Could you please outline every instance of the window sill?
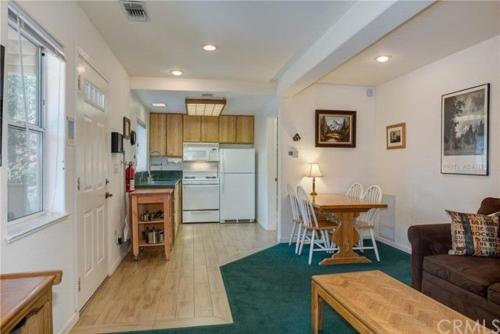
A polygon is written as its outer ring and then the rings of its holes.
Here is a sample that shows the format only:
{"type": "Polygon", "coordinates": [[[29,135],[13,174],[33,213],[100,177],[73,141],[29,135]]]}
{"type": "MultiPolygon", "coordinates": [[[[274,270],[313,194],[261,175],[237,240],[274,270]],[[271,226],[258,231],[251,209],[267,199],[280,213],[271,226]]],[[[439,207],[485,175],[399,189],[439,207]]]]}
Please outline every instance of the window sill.
{"type": "Polygon", "coordinates": [[[27,236],[35,233],[67,218],[70,215],[67,213],[47,213],[41,216],[34,217],[18,223],[13,223],[7,227],[7,234],[5,239],[7,243],[11,243],[27,236]]]}

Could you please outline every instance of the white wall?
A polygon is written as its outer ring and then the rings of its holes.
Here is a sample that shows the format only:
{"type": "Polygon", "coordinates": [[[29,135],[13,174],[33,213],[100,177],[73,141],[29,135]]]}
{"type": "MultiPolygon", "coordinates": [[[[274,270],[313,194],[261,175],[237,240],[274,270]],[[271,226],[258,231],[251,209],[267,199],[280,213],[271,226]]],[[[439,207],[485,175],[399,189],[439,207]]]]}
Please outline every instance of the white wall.
{"type": "Polygon", "coordinates": [[[281,225],[278,233],[281,240],[288,238],[290,231],[291,214],[286,189],[287,183],[293,186],[300,184],[310,191],[312,180],[304,177],[306,163],[311,162],[319,162],[324,177],[316,179],[316,192],[344,192],[352,182],[357,181],[367,184],[371,182],[373,140],[375,131],[374,125],[375,117],[375,98],[367,96],[365,87],[342,86],[319,84],[315,84],[293,97],[284,100],[280,109],[279,118],[280,162],[280,217],[281,225]],[[357,141],[356,148],[316,148],[314,140],[315,126],[315,109],[350,110],[357,111],[357,141]],[[298,149],[299,158],[288,157],[288,150],[292,147],[298,149]],[[292,138],[296,132],[303,138],[298,142],[294,142],[292,138]]]}
{"type": "MultiPolygon", "coordinates": [[[[66,206],[70,216],[66,219],[22,239],[7,244],[4,238],[6,222],[6,215],[0,215],[0,226],[2,234],[1,245],[1,273],[59,269],[63,270],[63,282],[54,289],[54,332],[60,332],[68,328],[76,319],[76,241],[74,208],[75,180],[74,167],[75,151],[78,146],[77,141],[74,147],[66,147],[66,206]]],[[[74,117],[76,108],[75,97],[75,73],[77,49],[81,48],[109,81],[109,115],[108,122],[110,130],[122,131],[122,117],[126,116],[134,120],[130,115],[129,86],[128,75],[94,27],[76,2],[20,2],[19,4],[43,27],[64,45],[67,65],[66,82],[66,114],[74,117]]],[[[114,232],[121,230],[123,223],[123,168],[110,153],[110,190],[115,195],[109,202],[108,244],[109,272],[118,264],[126,250],[116,245],[114,232]]],[[[5,213],[6,203],[6,169],[2,166],[1,175],[0,207],[5,213]]],[[[6,24],[6,2],[1,1],[1,31],[5,36],[6,24]]],[[[6,127],[4,122],[4,142],[3,152],[6,152],[6,127]]],[[[133,156],[132,150],[128,149],[127,160],[133,156]]]]}
{"type": "Polygon", "coordinates": [[[374,179],[383,188],[384,192],[393,196],[395,200],[395,242],[403,247],[408,245],[407,230],[410,225],[449,222],[444,209],[472,212],[477,210],[482,199],[488,196],[499,197],[500,191],[500,132],[499,81],[500,37],[496,37],[449,56],[394,80],[376,87],[376,131],[374,141],[375,163],[371,165],[375,172],[374,179]],[[441,95],[490,82],[490,176],[440,175],[441,95]],[[385,150],[385,126],[405,121],[407,125],[407,148],[403,150],[385,150]]]}
{"type": "Polygon", "coordinates": [[[273,154],[276,155],[276,141],[271,137],[275,136],[277,130],[275,123],[278,107],[275,99],[267,104],[264,110],[255,113],[255,131],[254,136],[255,140],[254,145],[257,156],[257,164],[256,169],[257,173],[256,188],[256,197],[257,221],[263,229],[272,231],[276,230],[277,221],[275,215],[276,211],[275,206],[272,205],[276,195],[272,188],[275,184],[274,179],[277,171],[276,166],[273,166],[273,154]]]}

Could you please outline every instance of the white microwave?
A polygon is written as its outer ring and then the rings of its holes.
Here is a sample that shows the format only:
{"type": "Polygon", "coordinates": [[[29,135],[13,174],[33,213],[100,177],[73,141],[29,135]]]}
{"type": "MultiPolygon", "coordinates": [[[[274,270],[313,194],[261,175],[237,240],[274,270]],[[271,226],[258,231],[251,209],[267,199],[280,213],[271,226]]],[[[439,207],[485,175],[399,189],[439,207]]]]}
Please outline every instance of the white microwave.
{"type": "Polygon", "coordinates": [[[183,161],[208,161],[215,162],[219,161],[219,143],[185,143],[183,147],[183,161]]]}

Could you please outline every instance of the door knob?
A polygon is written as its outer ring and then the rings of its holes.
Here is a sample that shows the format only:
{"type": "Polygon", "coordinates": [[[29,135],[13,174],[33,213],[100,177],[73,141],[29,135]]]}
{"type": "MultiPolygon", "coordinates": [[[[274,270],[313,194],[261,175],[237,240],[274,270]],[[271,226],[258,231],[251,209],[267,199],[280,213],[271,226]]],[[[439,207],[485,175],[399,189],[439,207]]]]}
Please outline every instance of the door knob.
{"type": "Polygon", "coordinates": [[[106,191],[105,196],[106,199],[113,196],[113,194],[109,192],[107,192],[106,191]]]}

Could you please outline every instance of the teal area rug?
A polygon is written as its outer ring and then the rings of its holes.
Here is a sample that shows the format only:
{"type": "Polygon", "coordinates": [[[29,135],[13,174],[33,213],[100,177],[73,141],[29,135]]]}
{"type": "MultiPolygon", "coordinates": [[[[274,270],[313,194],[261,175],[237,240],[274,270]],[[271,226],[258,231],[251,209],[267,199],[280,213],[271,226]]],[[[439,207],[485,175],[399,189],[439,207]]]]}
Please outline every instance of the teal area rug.
{"type": "MultiPolygon", "coordinates": [[[[373,252],[365,250],[365,255],[374,262],[367,264],[327,266],[318,266],[319,261],[325,257],[325,253],[315,253],[312,266],[307,264],[307,247],[300,257],[295,255],[293,246],[286,244],[280,244],[224,266],[221,270],[228,296],[234,323],[229,325],[221,325],[147,331],[133,333],[198,334],[231,333],[276,333],[299,334],[310,333],[310,288],[312,275],[371,270],[380,270],[406,284],[410,284],[410,255],[383,244],[379,244],[381,263],[376,262],[373,252]]],[[[324,314],[323,333],[356,333],[353,329],[338,315],[325,305],[324,314]]]]}

